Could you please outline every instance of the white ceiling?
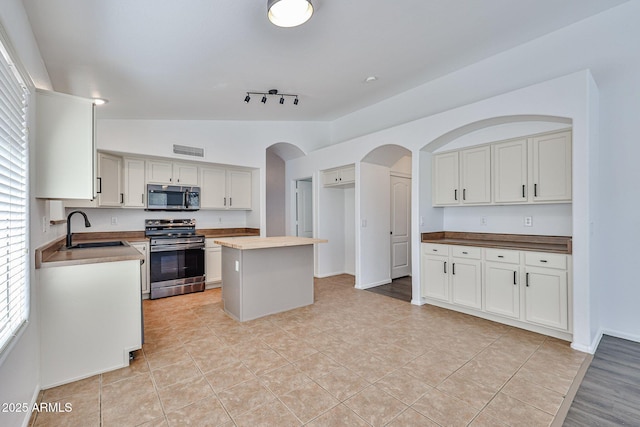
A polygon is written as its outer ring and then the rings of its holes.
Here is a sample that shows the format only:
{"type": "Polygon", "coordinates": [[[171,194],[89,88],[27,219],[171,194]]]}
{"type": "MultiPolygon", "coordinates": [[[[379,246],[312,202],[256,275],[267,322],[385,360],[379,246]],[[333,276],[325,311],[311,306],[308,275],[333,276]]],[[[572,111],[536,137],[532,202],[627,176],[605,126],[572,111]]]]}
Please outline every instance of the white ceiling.
{"type": "Polygon", "coordinates": [[[110,102],[99,110],[99,118],[158,119],[274,120],[332,120],[429,81],[460,68],[620,4],[621,0],[314,0],[315,14],[306,24],[295,28],[278,28],[266,19],[266,0],[22,0],[55,90],[80,96],[108,98],[110,102]],[[264,106],[255,95],[249,104],[242,102],[247,91],[267,91],[272,88],[299,95],[300,103],[295,107],[288,98],[283,106],[273,97],[264,106]],[[363,83],[370,74],[379,77],[374,83],[363,83]]]}

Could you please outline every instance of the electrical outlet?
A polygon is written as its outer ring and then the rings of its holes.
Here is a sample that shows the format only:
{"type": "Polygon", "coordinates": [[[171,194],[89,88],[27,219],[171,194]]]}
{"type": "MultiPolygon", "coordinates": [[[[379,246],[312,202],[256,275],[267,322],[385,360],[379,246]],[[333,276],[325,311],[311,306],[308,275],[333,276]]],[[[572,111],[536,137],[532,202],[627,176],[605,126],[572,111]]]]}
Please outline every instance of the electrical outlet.
{"type": "Polygon", "coordinates": [[[361,226],[362,228],[366,228],[367,226],[367,221],[366,219],[362,219],[361,222],[361,226]]]}
{"type": "Polygon", "coordinates": [[[117,225],[118,223],[118,218],[114,216],[115,217],[111,217],[111,225],[117,225]]]}
{"type": "Polygon", "coordinates": [[[222,217],[218,217],[218,223],[221,224],[222,224],[222,217]]]}
{"type": "Polygon", "coordinates": [[[527,227],[532,227],[532,217],[530,216],[526,216],[528,217],[524,217],[524,226],[527,227]]]}
{"type": "Polygon", "coordinates": [[[45,233],[47,232],[47,221],[46,216],[43,216],[42,219],[42,232],[45,233]]]}
{"type": "Polygon", "coordinates": [[[481,217],[481,225],[486,226],[487,224],[487,217],[481,217]]]}

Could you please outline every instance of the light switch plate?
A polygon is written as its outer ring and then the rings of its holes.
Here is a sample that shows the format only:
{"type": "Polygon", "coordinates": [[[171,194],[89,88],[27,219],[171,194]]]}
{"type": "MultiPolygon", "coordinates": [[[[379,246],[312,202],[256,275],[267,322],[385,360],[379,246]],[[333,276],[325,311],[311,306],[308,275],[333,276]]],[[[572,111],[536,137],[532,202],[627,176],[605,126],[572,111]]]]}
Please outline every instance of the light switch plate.
{"type": "Polygon", "coordinates": [[[532,217],[530,216],[526,216],[528,217],[524,217],[524,226],[527,227],[532,227],[532,217]]]}

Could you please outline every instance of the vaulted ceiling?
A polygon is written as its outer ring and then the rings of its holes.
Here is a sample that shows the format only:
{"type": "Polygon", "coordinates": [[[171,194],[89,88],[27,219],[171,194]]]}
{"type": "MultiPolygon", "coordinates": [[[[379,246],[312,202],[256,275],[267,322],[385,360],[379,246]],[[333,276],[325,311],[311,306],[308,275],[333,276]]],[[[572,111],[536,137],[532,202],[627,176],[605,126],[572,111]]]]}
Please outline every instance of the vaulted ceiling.
{"type": "Polygon", "coordinates": [[[266,19],[266,0],[22,0],[55,90],[85,97],[105,97],[110,102],[100,109],[100,118],[145,119],[283,120],[332,120],[583,19],[624,2],[618,0],[314,0],[315,14],[306,24],[293,28],[277,28],[266,19]],[[271,89],[299,95],[299,104],[294,106],[289,98],[281,106],[273,96],[265,105],[255,95],[248,104],[243,101],[247,91],[265,92],[271,89]],[[375,76],[377,81],[364,83],[368,76],[375,76]]]}

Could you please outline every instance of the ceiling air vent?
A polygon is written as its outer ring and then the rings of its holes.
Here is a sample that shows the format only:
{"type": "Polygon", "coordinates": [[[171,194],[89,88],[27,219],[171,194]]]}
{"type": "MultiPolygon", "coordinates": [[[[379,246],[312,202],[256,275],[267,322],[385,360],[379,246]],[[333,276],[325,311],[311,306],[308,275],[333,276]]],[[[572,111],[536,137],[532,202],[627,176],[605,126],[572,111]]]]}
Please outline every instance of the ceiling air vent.
{"type": "Polygon", "coordinates": [[[174,144],[173,147],[173,152],[176,154],[191,156],[198,157],[204,157],[204,149],[202,148],[179,145],[174,144]]]}

